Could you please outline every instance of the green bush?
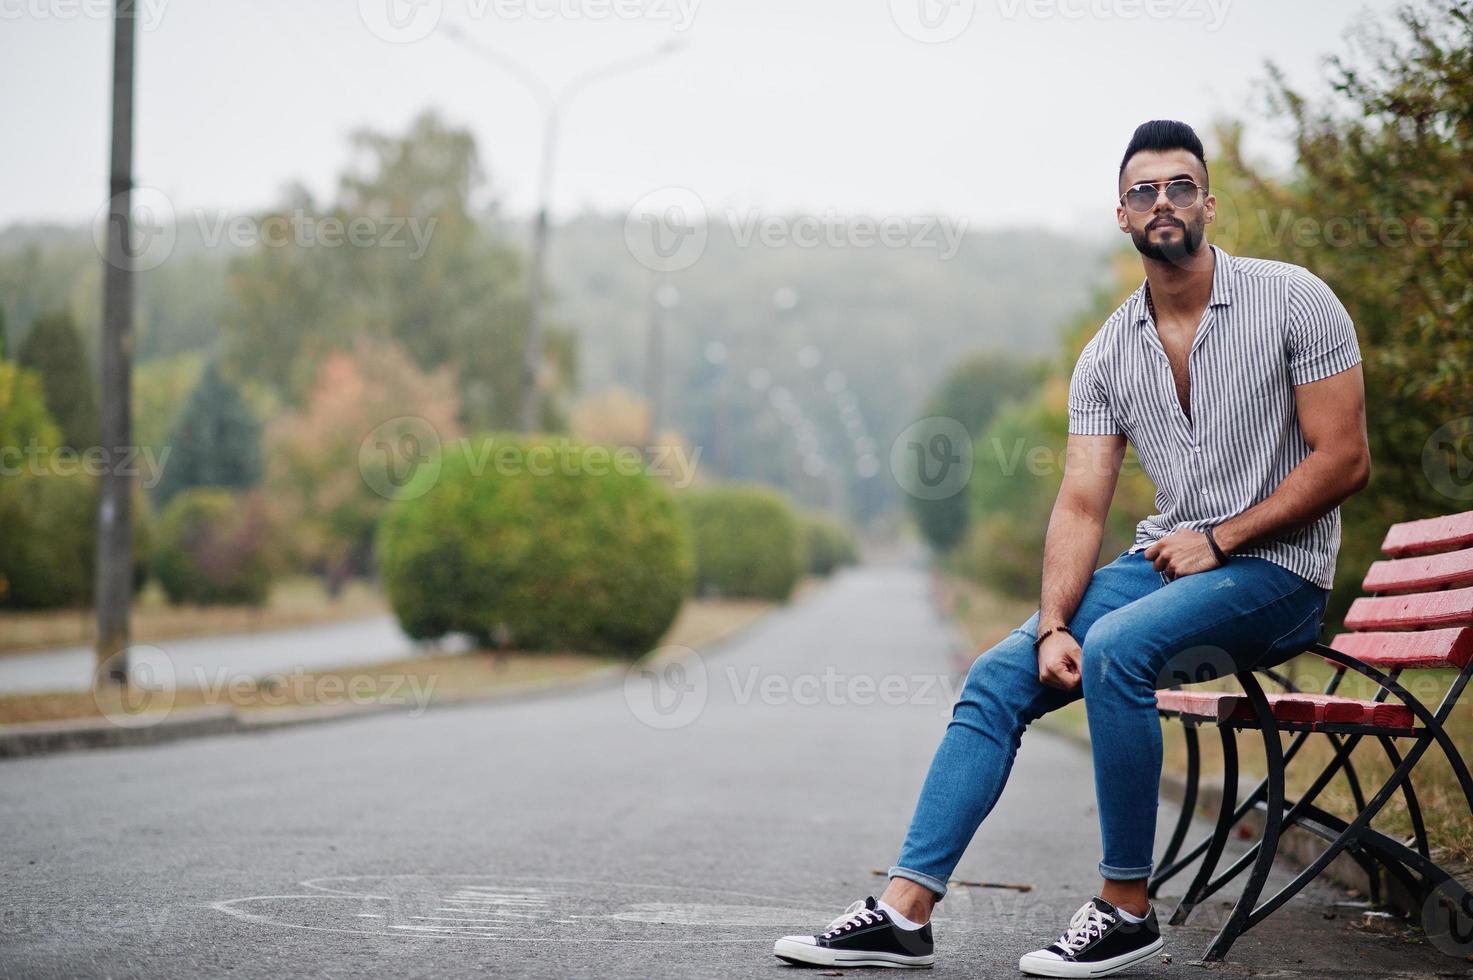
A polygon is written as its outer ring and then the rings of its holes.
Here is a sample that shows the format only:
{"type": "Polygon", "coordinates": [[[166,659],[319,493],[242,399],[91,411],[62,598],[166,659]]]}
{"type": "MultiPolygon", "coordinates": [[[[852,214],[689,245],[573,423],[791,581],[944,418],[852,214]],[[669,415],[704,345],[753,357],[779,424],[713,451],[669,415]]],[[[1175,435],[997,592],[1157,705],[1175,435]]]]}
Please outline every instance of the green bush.
{"type": "Polygon", "coordinates": [[[437,465],[424,465],[401,499],[389,505],[381,520],[376,543],[382,581],[402,628],[414,638],[434,638],[450,632],[467,632],[482,645],[533,650],[571,650],[639,657],[667,631],[689,589],[693,564],[688,534],[666,486],[642,471],[628,472],[611,465],[608,447],[500,434],[461,441],[447,448],[437,465]]]}
{"type": "Polygon", "coordinates": [[[802,521],[808,572],[813,575],[826,576],[841,566],[857,564],[859,559],[858,545],[849,527],[837,519],[821,514],[805,514],[802,521]]]}
{"type": "Polygon", "coordinates": [[[179,492],[165,509],[158,523],[152,568],[170,603],[263,605],[268,597],[271,577],[267,543],[269,539],[260,498],[254,495],[241,496],[219,488],[197,488],[179,492]]]}
{"type": "MultiPolygon", "coordinates": [[[[21,473],[0,478],[0,606],[19,609],[37,609],[90,605],[94,596],[98,492],[96,479],[82,474],[21,473]]],[[[151,526],[143,493],[135,492],[133,500],[134,590],[140,589],[146,578],[151,526]]]]}
{"type": "Polygon", "coordinates": [[[714,489],[685,491],[681,498],[692,527],[697,567],[697,587],[703,592],[715,592],[727,597],[744,597],[786,600],[804,569],[804,546],[797,514],[785,496],[770,488],[754,486],[731,486],[714,489]]]}

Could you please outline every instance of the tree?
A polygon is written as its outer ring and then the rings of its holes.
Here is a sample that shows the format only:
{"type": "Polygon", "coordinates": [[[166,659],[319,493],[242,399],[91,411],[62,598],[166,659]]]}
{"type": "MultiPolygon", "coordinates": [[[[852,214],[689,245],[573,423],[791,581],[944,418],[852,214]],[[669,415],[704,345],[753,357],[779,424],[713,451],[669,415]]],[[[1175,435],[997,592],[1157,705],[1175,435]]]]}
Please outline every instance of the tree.
{"type": "MultiPolygon", "coordinates": [[[[356,337],[395,342],[423,371],[452,365],[465,421],[474,426],[511,427],[517,418],[526,320],[524,278],[516,251],[498,241],[473,212],[472,196],[485,181],[473,136],[426,112],[403,135],[361,131],[352,136],[354,163],[341,177],[336,200],[321,208],[305,191],[297,190],[275,214],[263,217],[262,227],[361,228],[367,232],[356,245],[293,239],[281,247],[261,248],[235,263],[231,280],[232,300],[224,319],[227,361],[236,377],[272,384],[291,405],[303,405],[316,382],[318,363],[332,351],[349,348],[356,337]]],[[[572,385],[573,345],[565,332],[553,331],[547,339],[549,370],[564,390],[572,385]]]]}
{"type": "Polygon", "coordinates": [[[159,505],[164,505],[181,490],[197,487],[246,489],[255,485],[261,477],[261,424],[244,399],[238,387],[224,378],[217,363],[211,363],[176,418],[165,447],[169,452],[156,492],[159,505]]]}
{"type": "Polygon", "coordinates": [[[16,454],[25,452],[27,447],[34,446],[44,449],[52,449],[60,443],[61,435],[47,408],[40,379],[36,374],[11,361],[0,361],[0,450],[7,458],[0,458],[0,466],[5,467],[5,475],[9,475],[12,467],[24,467],[24,455],[17,459],[16,454]]]}
{"type": "Polygon", "coordinates": [[[334,593],[351,574],[366,574],[371,566],[372,541],[376,523],[396,486],[388,477],[428,461],[432,453],[459,437],[459,406],[452,369],[445,367],[428,373],[419,370],[406,353],[392,343],[361,340],[349,351],[332,352],[323,360],[305,408],[278,417],[267,430],[267,495],[275,524],[286,529],[295,561],[324,574],[334,593]]]}
{"type": "Polygon", "coordinates": [[[1473,206],[1473,133],[1467,109],[1473,102],[1473,4],[1465,0],[1428,0],[1399,9],[1393,27],[1372,23],[1353,37],[1349,54],[1330,59],[1329,95],[1315,99],[1291,88],[1281,72],[1271,72],[1271,108],[1291,128],[1297,161],[1288,174],[1272,174],[1245,159],[1239,126],[1220,130],[1224,174],[1234,177],[1237,236],[1246,252],[1306,265],[1332,287],[1355,322],[1364,359],[1373,468],[1371,484],[1345,505],[1343,540],[1331,616],[1344,611],[1389,522],[1468,509],[1473,488],[1466,475],[1473,462],[1473,334],[1468,325],[1473,318],[1473,206]]]}
{"type": "Polygon", "coordinates": [[[58,424],[64,444],[79,451],[99,444],[99,422],[96,387],[82,343],[70,313],[65,311],[57,311],[38,317],[18,352],[17,362],[37,373],[41,379],[49,412],[58,424]]]}
{"type": "MultiPolygon", "coordinates": [[[[961,423],[974,441],[979,440],[998,411],[1007,402],[1024,398],[1035,390],[1045,374],[1043,365],[995,351],[986,351],[974,355],[953,370],[930,399],[923,413],[926,417],[949,418],[961,423]]],[[[908,498],[910,510],[923,536],[939,552],[949,551],[963,539],[968,528],[969,509],[967,493],[958,493],[930,500],[915,495],[908,498]]]]}

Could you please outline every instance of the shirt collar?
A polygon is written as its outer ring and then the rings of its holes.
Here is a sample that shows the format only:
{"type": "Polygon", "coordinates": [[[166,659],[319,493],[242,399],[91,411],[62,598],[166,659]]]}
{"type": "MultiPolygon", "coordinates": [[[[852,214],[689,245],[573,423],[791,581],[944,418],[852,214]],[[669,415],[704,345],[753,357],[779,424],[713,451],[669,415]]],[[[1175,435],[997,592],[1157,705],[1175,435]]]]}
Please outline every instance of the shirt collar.
{"type": "MultiPolygon", "coordinates": [[[[1209,299],[1209,307],[1230,305],[1235,291],[1237,275],[1233,265],[1234,258],[1216,245],[1210,245],[1215,258],[1213,283],[1209,299]]],[[[1144,322],[1148,314],[1146,299],[1147,283],[1144,279],[1132,297],[1135,323],[1144,322]]]]}

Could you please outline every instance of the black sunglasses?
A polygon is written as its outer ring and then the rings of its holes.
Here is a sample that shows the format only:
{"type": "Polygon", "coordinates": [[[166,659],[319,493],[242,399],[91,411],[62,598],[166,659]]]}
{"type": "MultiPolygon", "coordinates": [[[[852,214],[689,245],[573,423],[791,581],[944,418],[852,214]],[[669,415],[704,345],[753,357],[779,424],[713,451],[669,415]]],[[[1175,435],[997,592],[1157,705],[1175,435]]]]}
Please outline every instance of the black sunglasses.
{"type": "Polygon", "coordinates": [[[1148,212],[1154,208],[1163,190],[1169,203],[1176,208],[1187,208],[1197,204],[1203,193],[1203,188],[1194,181],[1186,178],[1181,178],[1163,182],[1149,182],[1132,185],[1119,199],[1124,206],[1132,211],[1140,213],[1148,212]]]}

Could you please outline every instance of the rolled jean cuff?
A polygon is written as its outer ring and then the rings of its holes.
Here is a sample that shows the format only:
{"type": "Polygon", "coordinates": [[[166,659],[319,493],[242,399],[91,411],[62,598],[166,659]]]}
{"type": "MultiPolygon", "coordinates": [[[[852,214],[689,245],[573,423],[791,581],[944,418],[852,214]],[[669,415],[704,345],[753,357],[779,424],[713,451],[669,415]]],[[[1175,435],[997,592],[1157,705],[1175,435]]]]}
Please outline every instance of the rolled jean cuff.
{"type": "Polygon", "coordinates": [[[1122,869],[1109,866],[1101,862],[1098,867],[1099,872],[1103,879],[1114,881],[1134,881],[1149,878],[1154,867],[1149,864],[1143,867],[1122,869]]]}
{"type": "Polygon", "coordinates": [[[888,877],[893,878],[899,877],[912,881],[926,888],[936,894],[938,903],[945,895],[947,890],[946,882],[920,872],[897,866],[889,868],[888,877]]]}

